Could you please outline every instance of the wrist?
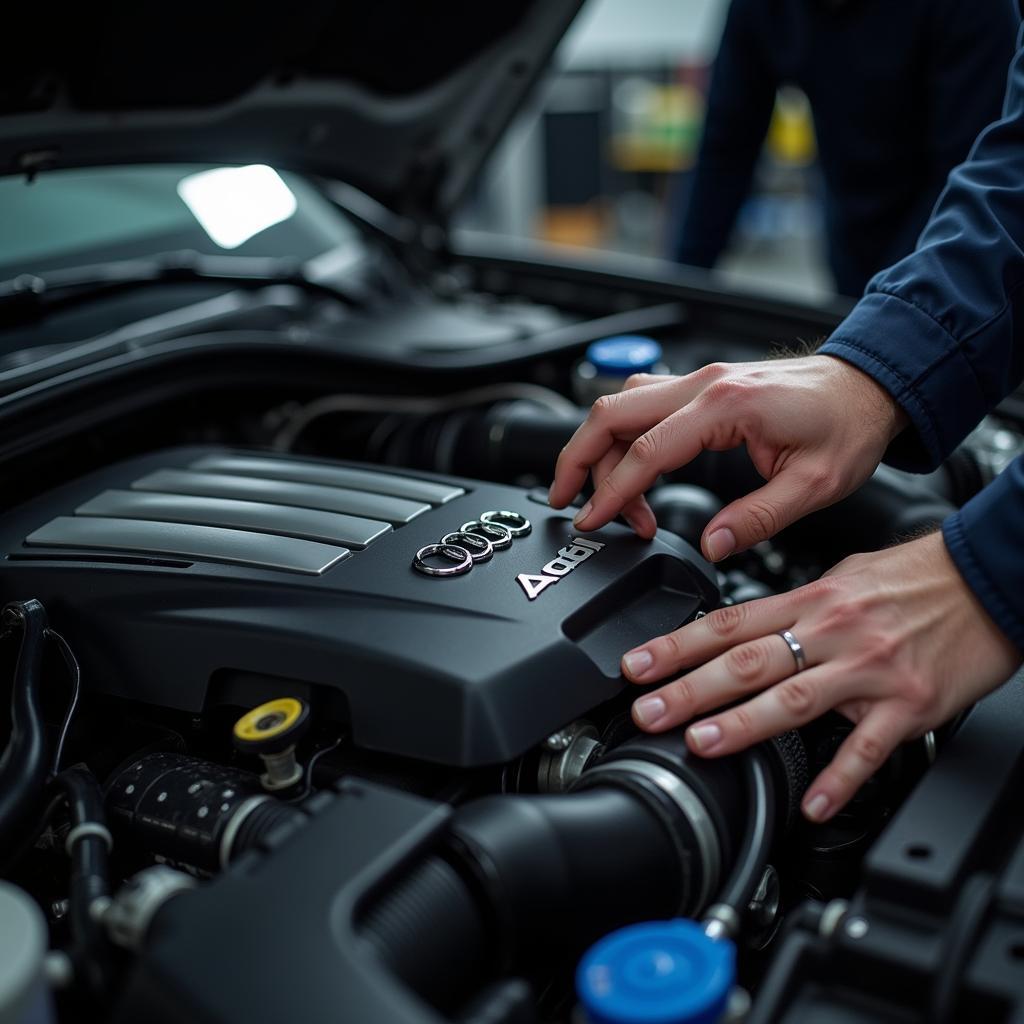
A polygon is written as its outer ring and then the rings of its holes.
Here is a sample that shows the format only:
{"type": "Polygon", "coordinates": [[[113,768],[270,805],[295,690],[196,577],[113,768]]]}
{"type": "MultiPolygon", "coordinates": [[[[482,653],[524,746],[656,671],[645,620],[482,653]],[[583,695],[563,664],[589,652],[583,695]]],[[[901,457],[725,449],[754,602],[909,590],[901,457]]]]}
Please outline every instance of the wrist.
{"type": "Polygon", "coordinates": [[[909,417],[902,407],[883,386],[868,373],[837,356],[829,354],[817,354],[815,358],[829,361],[832,365],[829,372],[836,379],[836,386],[845,401],[852,401],[853,406],[864,423],[872,426],[883,447],[887,447],[909,424],[909,417]]]}

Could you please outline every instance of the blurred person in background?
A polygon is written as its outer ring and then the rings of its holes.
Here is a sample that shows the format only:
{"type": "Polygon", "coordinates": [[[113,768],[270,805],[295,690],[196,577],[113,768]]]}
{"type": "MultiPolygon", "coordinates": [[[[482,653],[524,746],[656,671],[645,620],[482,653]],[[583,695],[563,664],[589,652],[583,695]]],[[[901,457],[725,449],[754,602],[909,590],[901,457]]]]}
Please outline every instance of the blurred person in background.
{"type": "Polygon", "coordinates": [[[771,120],[778,88],[795,84],[808,96],[813,118],[824,187],[824,217],[829,261],[839,293],[859,297],[871,276],[911,252],[952,167],[964,160],[980,129],[998,117],[1020,16],[1016,0],[732,0],[712,75],[703,137],[678,230],[673,231],[671,257],[682,263],[711,268],[725,248],[744,200],[771,120]]]}

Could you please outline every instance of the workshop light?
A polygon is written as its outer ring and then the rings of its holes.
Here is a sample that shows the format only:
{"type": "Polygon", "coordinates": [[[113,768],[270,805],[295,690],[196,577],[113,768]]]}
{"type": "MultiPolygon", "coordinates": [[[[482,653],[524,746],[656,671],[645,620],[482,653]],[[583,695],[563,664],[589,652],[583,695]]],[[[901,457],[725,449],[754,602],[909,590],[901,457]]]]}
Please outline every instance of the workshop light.
{"type": "Polygon", "coordinates": [[[227,167],[199,172],[182,178],[177,185],[178,194],[212,240],[223,249],[236,248],[260,232],[291,217],[296,212],[297,204],[295,196],[275,170],[265,165],[250,165],[241,167],[227,167]]]}

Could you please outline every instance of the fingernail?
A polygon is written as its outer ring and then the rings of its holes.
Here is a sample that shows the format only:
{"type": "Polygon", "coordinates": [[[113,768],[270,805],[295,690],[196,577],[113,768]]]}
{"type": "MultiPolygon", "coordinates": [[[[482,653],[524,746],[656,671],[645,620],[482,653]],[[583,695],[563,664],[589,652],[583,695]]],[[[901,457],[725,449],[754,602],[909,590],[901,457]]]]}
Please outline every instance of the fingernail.
{"type": "Polygon", "coordinates": [[[633,715],[638,724],[645,727],[653,725],[665,714],[666,704],[662,698],[655,696],[649,696],[636,701],[633,706],[633,715]]]}
{"type": "Polygon", "coordinates": [[[550,506],[552,505],[551,498],[552,493],[554,489],[554,483],[549,488],[547,498],[547,502],[550,506]]]}
{"type": "Polygon", "coordinates": [[[717,530],[708,537],[706,546],[711,561],[716,562],[728,557],[736,549],[736,540],[732,531],[726,527],[717,530]]]}
{"type": "Polygon", "coordinates": [[[712,723],[706,723],[691,727],[687,732],[689,739],[698,752],[708,752],[722,740],[722,731],[719,725],[712,723]]]}
{"type": "Polygon", "coordinates": [[[827,816],[829,808],[829,799],[824,793],[818,793],[807,802],[804,809],[805,816],[813,822],[822,822],[827,816]]]}
{"type": "Polygon", "coordinates": [[[573,522],[576,527],[580,529],[584,528],[583,524],[591,514],[592,510],[592,502],[588,500],[575,516],[573,522]]]}
{"type": "Polygon", "coordinates": [[[641,649],[624,654],[623,661],[628,672],[631,676],[638,677],[644,674],[653,665],[653,657],[648,651],[641,649]]]}

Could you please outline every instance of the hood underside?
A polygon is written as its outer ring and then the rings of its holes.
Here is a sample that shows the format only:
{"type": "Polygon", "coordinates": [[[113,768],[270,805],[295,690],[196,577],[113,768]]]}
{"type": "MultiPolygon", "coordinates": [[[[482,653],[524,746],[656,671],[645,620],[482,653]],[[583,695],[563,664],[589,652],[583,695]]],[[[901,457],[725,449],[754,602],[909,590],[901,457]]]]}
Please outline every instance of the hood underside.
{"type": "Polygon", "coordinates": [[[118,3],[78,6],[56,14],[35,7],[8,13],[0,74],[0,174],[33,174],[50,168],[161,162],[264,163],[343,180],[396,211],[442,220],[450,213],[548,61],[583,0],[512,0],[498,5],[452,0],[440,5],[380,0],[371,3],[311,2],[281,6],[183,0],[173,5],[118,3]]]}

